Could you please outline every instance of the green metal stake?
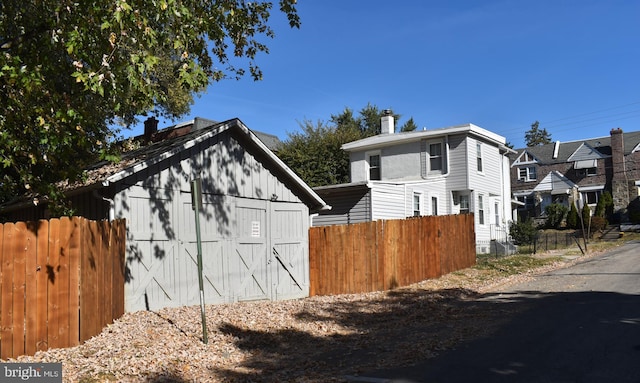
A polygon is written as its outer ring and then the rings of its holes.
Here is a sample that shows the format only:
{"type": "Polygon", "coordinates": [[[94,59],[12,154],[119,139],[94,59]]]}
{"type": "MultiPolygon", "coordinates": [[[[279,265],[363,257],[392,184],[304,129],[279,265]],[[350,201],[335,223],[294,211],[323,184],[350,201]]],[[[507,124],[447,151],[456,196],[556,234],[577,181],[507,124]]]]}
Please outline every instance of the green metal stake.
{"type": "Polygon", "coordinates": [[[202,186],[201,179],[198,178],[191,181],[192,206],[195,213],[196,234],[197,244],[197,262],[199,286],[200,294],[201,316],[203,332],[203,343],[208,344],[208,337],[206,321],[205,305],[204,292],[202,258],[202,245],[201,240],[200,219],[199,212],[202,206],[202,197],[201,190],[202,186]]]}

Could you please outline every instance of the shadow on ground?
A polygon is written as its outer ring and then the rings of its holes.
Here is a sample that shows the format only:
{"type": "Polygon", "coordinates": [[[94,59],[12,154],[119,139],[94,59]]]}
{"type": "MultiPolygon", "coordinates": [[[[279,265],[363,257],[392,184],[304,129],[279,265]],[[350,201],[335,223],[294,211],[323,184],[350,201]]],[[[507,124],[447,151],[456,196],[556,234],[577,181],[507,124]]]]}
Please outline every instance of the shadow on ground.
{"type": "MultiPolygon", "coordinates": [[[[347,333],[338,333],[328,337],[318,337],[308,333],[291,329],[268,332],[251,331],[228,324],[219,327],[219,331],[232,335],[237,339],[237,347],[253,355],[242,365],[233,370],[211,371],[224,381],[245,382],[303,381],[308,382],[346,381],[345,376],[370,375],[414,381],[446,381],[451,369],[462,371],[461,366],[474,366],[478,362],[492,363],[492,358],[501,359],[490,371],[479,366],[474,371],[475,376],[482,376],[490,381],[497,377],[514,378],[513,374],[532,374],[540,364],[553,366],[552,371],[569,370],[578,363],[594,366],[593,357],[622,369],[628,368],[629,358],[635,357],[633,366],[640,365],[640,297],[610,293],[570,293],[548,294],[533,292],[497,296],[481,295],[469,290],[453,289],[436,291],[396,290],[368,301],[333,303],[319,314],[300,312],[297,316],[302,320],[339,325],[352,330],[347,333]],[[430,361],[439,360],[447,355],[454,355],[450,365],[434,375],[438,380],[433,380],[422,371],[435,371],[430,361]],[[464,350],[475,344],[477,349],[460,357],[473,359],[470,363],[455,356],[455,349],[464,350]],[[622,341],[603,350],[604,342],[610,336],[622,341]]],[[[462,381],[474,377],[465,375],[462,381]]]]}
{"type": "Polygon", "coordinates": [[[541,293],[536,290],[496,296],[487,296],[483,300],[490,304],[501,302],[509,306],[522,306],[527,308],[513,314],[489,337],[480,337],[468,342],[461,342],[456,348],[443,353],[435,359],[424,360],[411,367],[398,366],[367,371],[362,375],[382,379],[387,382],[465,382],[472,381],[495,382],[599,382],[607,381],[624,382],[640,382],[640,296],[606,292],[541,293]]]}

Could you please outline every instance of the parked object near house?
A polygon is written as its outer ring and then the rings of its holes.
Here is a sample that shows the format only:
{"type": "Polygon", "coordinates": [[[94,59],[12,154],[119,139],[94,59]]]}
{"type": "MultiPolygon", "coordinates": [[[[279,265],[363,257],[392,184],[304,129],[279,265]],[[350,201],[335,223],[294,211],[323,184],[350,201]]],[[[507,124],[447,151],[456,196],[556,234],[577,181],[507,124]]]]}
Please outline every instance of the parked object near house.
{"type": "Polygon", "coordinates": [[[640,186],[640,132],[623,133],[620,128],[610,130],[610,136],[566,142],[557,142],[545,145],[519,149],[516,154],[511,154],[511,182],[514,197],[521,203],[514,213],[522,218],[542,216],[547,205],[558,203],[569,207],[575,202],[578,207],[589,206],[593,212],[600,197],[604,191],[610,191],[613,197],[615,219],[624,222],[627,218],[627,208],[630,202],[638,197],[638,190],[640,186]]]}
{"type": "Polygon", "coordinates": [[[508,154],[512,152],[505,144],[505,138],[473,124],[468,124],[438,129],[394,133],[393,115],[387,115],[382,118],[382,134],[345,144],[341,147],[350,154],[351,183],[319,187],[313,189],[332,206],[331,211],[323,211],[313,218],[313,226],[365,222],[383,219],[395,219],[425,215],[474,214],[477,251],[483,253],[491,252],[491,241],[497,239],[493,234],[507,231],[511,216],[511,201],[508,154]]]}
{"type": "MultiPolygon", "coordinates": [[[[309,214],[328,207],[323,200],[280,160],[273,153],[258,136],[237,119],[219,122],[197,118],[192,121],[157,131],[157,121],[150,119],[145,124],[145,135],[134,140],[143,143],[140,147],[125,153],[119,163],[102,163],[87,171],[87,183],[68,186],[69,195],[77,214],[94,220],[127,218],[127,276],[125,286],[125,311],[199,304],[195,220],[190,189],[191,180],[201,178],[203,199],[200,210],[206,303],[218,303],[245,300],[298,298],[307,296],[309,291],[308,254],[309,214]]],[[[31,220],[46,217],[46,207],[29,205],[8,206],[3,213],[17,220],[31,220]]],[[[273,136],[263,135],[267,142],[277,143],[273,136]]]]}

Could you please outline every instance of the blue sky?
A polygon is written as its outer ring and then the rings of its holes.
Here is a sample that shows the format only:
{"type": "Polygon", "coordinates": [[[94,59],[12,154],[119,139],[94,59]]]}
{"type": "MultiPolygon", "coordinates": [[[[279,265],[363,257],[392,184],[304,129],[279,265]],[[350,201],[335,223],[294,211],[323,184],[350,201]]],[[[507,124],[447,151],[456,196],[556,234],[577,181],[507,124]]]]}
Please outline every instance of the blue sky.
{"type": "MultiPolygon", "coordinates": [[[[402,124],[412,117],[420,128],[432,129],[471,122],[501,135],[518,148],[524,146],[524,133],[536,119],[551,133],[552,139],[563,141],[605,136],[616,126],[628,131],[640,131],[640,1],[634,0],[518,0],[457,1],[439,0],[299,0],[298,7],[302,22],[301,29],[289,29],[283,17],[274,14],[271,24],[277,34],[274,40],[265,39],[271,53],[257,58],[264,73],[264,80],[256,83],[247,77],[239,81],[227,80],[212,84],[204,95],[197,98],[191,113],[179,121],[200,117],[221,121],[236,117],[252,129],[274,134],[283,140],[304,121],[327,121],[347,107],[357,112],[369,103],[383,109],[390,108],[403,116],[397,123],[402,124]]],[[[131,134],[140,134],[142,129],[138,125],[131,134]]],[[[162,121],[160,129],[170,123],[162,121]]]]}

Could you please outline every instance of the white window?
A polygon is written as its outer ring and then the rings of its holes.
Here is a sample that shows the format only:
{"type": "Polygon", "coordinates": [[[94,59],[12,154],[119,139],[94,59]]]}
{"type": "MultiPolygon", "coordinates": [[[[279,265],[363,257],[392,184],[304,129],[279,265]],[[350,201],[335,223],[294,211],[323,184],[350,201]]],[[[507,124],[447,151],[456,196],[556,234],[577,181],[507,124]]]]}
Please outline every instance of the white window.
{"type": "Polygon", "coordinates": [[[476,149],[477,167],[477,171],[479,172],[483,172],[482,150],[482,146],[481,143],[476,143],[476,149]]]}
{"type": "Polygon", "coordinates": [[[494,204],[494,213],[495,225],[500,225],[500,219],[499,204],[500,203],[496,202],[494,204]]]}
{"type": "Polygon", "coordinates": [[[534,166],[530,166],[528,167],[522,167],[518,168],[518,180],[526,182],[531,181],[535,181],[537,178],[537,174],[536,167],[534,166]]]}
{"type": "Polygon", "coordinates": [[[431,203],[432,215],[438,215],[438,201],[437,197],[432,197],[431,199],[431,203]]]}
{"type": "Polygon", "coordinates": [[[460,195],[460,213],[463,214],[467,214],[470,212],[469,207],[469,195],[460,195]]]}
{"type": "Polygon", "coordinates": [[[480,225],[484,225],[484,208],[483,197],[482,195],[478,195],[478,215],[479,223],[480,225]]]}
{"type": "Polygon", "coordinates": [[[443,172],[443,144],[440,142],[436,143],[429,143],[429,172],[443,172]]]}
{"type": "Polygon", "coordinates": [[[381,174],[380,155],[378,154],[373,154],[368,156],[369,174],[369,180],[381,180],[381,174]]]}
{"type": "Polygon", "coordinates": [[[584,201],[589,205],[596,205],[598,201],[601,193],[600,189],[595,191],[590,191],[582,192],[582,196],[583,200],[584,201]]]}
{"type": "Polygon", "coordinates": [[[420,216],[421,214],[421,194],[419,193],[414,193],[413,196],[413,216],[420,216]]]}

